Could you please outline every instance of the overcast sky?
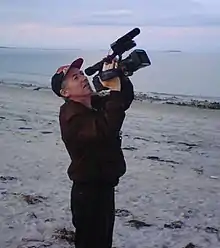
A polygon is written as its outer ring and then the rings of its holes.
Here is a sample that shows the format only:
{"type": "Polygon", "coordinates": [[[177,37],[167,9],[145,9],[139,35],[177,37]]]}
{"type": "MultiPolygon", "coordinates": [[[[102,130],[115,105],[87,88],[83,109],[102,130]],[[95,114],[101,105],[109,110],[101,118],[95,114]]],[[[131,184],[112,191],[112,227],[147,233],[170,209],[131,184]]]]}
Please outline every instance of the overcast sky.
{"type": "Polygon", "coordinates": [[[57,0],[0,0],[0,45],[31,47],[89,48],[94,47],[106,48],[112,42],[117,38],[135,27],[141,28],[141,33],[136,39],[138,45],[150,49],[177,49],[190,50],[194,49],[199,50],[220,50],[220,0],[137,0],[133,1],[123,0],[57,0]]]}

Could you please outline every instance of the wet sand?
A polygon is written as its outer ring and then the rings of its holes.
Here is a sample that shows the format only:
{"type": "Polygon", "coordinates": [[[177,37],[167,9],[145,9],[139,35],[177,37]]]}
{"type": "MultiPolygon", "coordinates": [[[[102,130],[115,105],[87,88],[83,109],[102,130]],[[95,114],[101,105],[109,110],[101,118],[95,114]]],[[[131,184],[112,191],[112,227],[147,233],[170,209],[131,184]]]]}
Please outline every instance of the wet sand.
{"type": "MultiPolygon", "coordinates": [[[[118,248],[154,248],[180,248],[187,247],[215,248],[220,247],[220,116],[219,110],[207,110],[180,106],[134,102],[129,110],[123,128],[123,149],[127,164],[127,172],[116,189],[116,218],[114,234],[114,246],[118,248]]],[[[69,198],[71,184],[66,173],[70,161],[60,137],[58,118],[59,107],[63,100],[56,98],[49,90],[34,90],[30,88],[0,85],[0,139],[1,155],[0,178],[0,223],[1,227],[0,238],[0,247],[26,247],[71,247],[71,239],[69,232],[73,231],[71,220],[69,198]]]]}

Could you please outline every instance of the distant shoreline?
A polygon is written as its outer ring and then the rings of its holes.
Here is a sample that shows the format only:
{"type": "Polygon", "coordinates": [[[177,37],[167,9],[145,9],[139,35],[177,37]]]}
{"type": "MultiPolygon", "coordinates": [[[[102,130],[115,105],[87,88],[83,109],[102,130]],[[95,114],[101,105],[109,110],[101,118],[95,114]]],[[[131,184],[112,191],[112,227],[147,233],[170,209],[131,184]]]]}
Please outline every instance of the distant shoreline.
{"type": "MultiPolygon", "coordinates": [[[[11,46],[0,46],[0,50],[30,50],[49,51],[81,51],[83,52],[90,51],[109,52],[109,47],[107,46],[106,48],[100,47],[101,48],[95,47],[86,47],[82,48],[78,47],[65,47],[67,48],[61,47],[52,47],[54,48],[46,47],[29,47],[11,46]]],[[[195,54],[202,54],[206,53],[213,54],[220,54],[220,50],[210,50],[209,49],[203,50],[199,50],[191,49],[193,50],[187,49],[180,49],[182,50],[176,49],[168,49],[164,48],[160,49],[159,47],[158,49],[152,48],[144,47],[141,49],[145,49],[148,53],[152,53],[154,52],[158,53],[171,54],[188,54],[186,53],[195,54]]]]}
{"type": "Polygon", "coordinates": [[[14,47],[1,46],[0,45],[0,49],[10,49],[14,47]]]}
{"type": "MultiPolygon", "coordinates": [[[[177,94],[159,93],[155,92],[147,92],[147,93],[135,91],[135,95],[134,100],[138,102],[146,102],[151,104],[155,103],[156,104],[160,104],[175,105],[179,106],[192,107],[200,109],[220,110],[220,96],[218,101],[214,99],[216,98],[208,97],[207,98],[203,97],[193,96],[177,94]]],[[[0,86],[7,87],[24,88],[36,91],[41,91],[41,90],[45,91],[51,90],[49,86],[41,86],[29,83],[7,83],[3,81],[0,80],[0,86]]],[[[102,92],[96,94],[102,94],[102,92]]]]}
{"type": "MultiPolygon", "coordinates": [[[[109,50],[109,48],[103,49],[105,48],[99,48],[101,49],[95,48],[54,48],[38,47],[25,47],[9,46],[0,46],[0,49],[29,49],[33,50],[31,49],[44,50],[74,50],[78,51],[91,50],[97,50],[102,51],[109,50]]],[[[164,49],[165,50],[161,49],[163,50],[158,49],[160,50],[152,50],[155,51],[169,53],[180,53],[184,51],[172,49],[168,50],[164,49]]],[[[148,51],[152,51],[151,49],[147,49],[148,51]]]]}

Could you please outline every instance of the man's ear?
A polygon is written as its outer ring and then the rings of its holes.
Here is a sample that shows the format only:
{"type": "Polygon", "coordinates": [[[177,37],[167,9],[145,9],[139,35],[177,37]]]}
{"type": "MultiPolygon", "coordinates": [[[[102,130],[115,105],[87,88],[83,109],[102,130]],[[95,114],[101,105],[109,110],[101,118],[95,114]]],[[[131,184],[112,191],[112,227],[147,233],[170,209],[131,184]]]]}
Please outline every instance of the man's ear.
{"type": "Polygon", "coordinates": [[[68,97],[68,94],[66,90],[65,89],[61,89],[60,92],[60,94],[64,97],[68,97]]]}

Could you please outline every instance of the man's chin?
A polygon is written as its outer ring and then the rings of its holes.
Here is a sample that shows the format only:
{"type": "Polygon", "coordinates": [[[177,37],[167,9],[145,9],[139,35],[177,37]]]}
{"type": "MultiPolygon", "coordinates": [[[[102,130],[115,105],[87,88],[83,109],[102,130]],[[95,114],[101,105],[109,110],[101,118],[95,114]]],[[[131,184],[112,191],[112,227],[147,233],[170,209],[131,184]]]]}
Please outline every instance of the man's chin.
{"type": "Polygon", "coordinates": [[[93,93],[93,89],[89,86],[87,87],[86,88],[86,92],[90,93],[91,95],[93,93]]]}

